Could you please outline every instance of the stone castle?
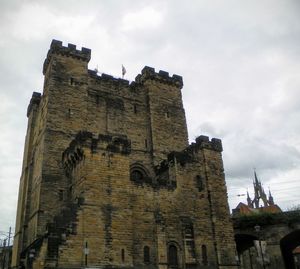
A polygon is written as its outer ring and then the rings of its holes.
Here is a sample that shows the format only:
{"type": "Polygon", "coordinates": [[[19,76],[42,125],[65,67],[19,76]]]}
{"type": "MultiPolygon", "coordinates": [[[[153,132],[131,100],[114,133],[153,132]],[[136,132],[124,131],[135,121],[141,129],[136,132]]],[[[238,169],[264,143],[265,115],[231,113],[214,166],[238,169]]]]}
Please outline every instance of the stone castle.
{"type": "Polygon", "coordinates": [[[53,40],[43,66],[44,82],[43,94],[34,92],[27,110],[28,122],[20,184],[12,266],[22,268],[183,268],[237,268],[234,236],[229,211],[222,158],[222,145],[219,139],[200,136],[189,146],[186,122],[181,93],[183,85],[182,77],[175,75],[171,76],[165,71],[156,72],[153,68],[145,67],[132,83],[105,74],[99,75],[87,67],[92,53],[87,47],[79,50],[71,43],[66,47],[59,41],[53,40]]]}

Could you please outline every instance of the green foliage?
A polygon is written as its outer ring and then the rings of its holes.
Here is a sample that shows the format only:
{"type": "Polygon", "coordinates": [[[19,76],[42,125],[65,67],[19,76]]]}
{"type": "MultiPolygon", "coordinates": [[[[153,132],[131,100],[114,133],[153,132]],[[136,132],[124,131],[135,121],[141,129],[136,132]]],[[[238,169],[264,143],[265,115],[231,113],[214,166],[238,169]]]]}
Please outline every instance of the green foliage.
{"type": "Polygon", "coordinates": [[[291,225],[296,222],[300,222],[300,210],[292,210],[294,211],[289,211],[277,213],[271,213],[263,212],[255,214],[247,215],[243,215],[238,217],[234,217],[233,220],[233,224],[235,228],[254,228],[255,225],[265,226],[268,225],[274,225],[282,223],[283,224],[291,225]]]}

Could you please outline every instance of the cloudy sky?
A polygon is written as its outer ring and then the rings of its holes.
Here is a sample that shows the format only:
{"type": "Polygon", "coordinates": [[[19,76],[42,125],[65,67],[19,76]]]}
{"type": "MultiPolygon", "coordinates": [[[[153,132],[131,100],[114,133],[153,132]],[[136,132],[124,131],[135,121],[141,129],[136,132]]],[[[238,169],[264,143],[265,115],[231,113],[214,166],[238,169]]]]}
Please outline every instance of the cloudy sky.
{"type": "Polygon", "coordinates": [[[27,125],[26,110],[33,91],[41,91],[43,87],[42,65],[52,39],[62,40],[64,44],[71,43],[93,49],[89,68],[94,69],[97,65],[99,70],[117,77],[121,76],[121,63],[127,68],[126,79],[133,80],[145,65],[182,75],[184,79],[183,97],[188,124],[190,143],[200,134],[223,139],[223,154],[230,206],[235,207],[239,201],[244,201],[247,188],[252,196],[253,167],[255,168],[266,190],[270,187],[276,203],[285,210],[299,204],[300,178],[300,44],[300,0],[192,0],[188,1],[170,0],[157,0],[65,1],[32,1],[0,0],[0,127],[0,234],[14,226],[25,133],[27,125]]]}

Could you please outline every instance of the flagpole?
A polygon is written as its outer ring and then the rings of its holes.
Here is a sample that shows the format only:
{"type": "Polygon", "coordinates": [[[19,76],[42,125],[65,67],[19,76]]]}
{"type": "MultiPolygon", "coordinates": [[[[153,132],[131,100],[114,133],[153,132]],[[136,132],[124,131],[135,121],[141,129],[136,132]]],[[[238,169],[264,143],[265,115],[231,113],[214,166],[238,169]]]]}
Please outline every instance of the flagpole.
{"type": "Polygon", "coordinates": [[[122,63],[122,79],[124,79],[124,74],[125,76],[126,70],[125,68],[122,63]]]}

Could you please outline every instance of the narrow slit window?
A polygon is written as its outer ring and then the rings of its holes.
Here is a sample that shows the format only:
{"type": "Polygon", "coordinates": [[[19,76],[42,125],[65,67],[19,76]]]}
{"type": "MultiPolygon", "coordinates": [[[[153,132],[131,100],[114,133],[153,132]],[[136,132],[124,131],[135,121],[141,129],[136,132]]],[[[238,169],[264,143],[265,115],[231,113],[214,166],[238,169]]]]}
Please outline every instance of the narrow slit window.
{"type": "Polygon", "coordinates": [[[144,249],[144,263],[149,263],[150,261],[150,248],[147,246],[145,246],[144,249]]]}
{"type": "Polygon", "coordinates": [[[201,250],[202,248],[202,261],[203,265],[207,265],[208,263],[207,250],[206,245],[202,245],[201,250]]]}
{"type": "Polygon", "coordinates": [[[203,178],[199,175],[197,175],[196,178],[196,185],[199,192],[203,191],[204,189],[204,185],[203,178]]]}
{"type": "Polygon", "coordinates": [[[121,251],[121,258],[122,262],[125,262],[125,251],[123,248],[121,251]]]}
{"type": "Polygon", "coordinates": [[[137,105],[133,105],[133,110],[136,115],[137,112],[137,105]]]}
{"type": "Polygon", "coordinates": [[[63,201],[64,199],[64,191],[63,190],[59,190],[59,201],[63,201]]]}

